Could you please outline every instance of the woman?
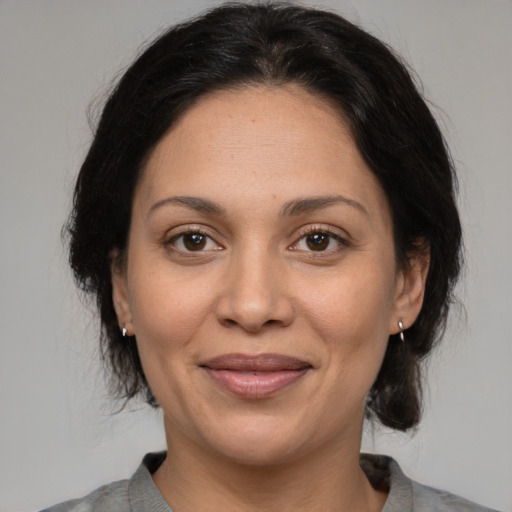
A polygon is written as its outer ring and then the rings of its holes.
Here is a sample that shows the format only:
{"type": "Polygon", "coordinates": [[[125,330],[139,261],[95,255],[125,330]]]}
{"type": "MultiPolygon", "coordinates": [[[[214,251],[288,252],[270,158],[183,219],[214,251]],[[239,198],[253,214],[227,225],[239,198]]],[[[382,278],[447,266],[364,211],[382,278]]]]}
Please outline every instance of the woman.
{"type": "Polygon", "coordinates": [[[461,498],[411,482],[390,457],[359,456],[363,419],[372,416],[390,428],[405,431],[419,424],[421,409],[420,362],[431,352],[443,329],[460,267],[461,228],[454,200],[455,181],[451,162],[440,131],[404,66],[382,43],[340,17],[325,12],[292,6],[229,4],[168,31],[148,47],[124,75],[105,106],[93,143],[78,177],[70,225],[70,261],[79,285],[96,296],[101,316],[104,347],[117,396],[129,399],[141,394],[163,410],[168,452],[148,455],[132,479],[108,485],[81,499],[55,506],[49,511],[77,510],[271,510],[370,511],[485,510],[461,498]]]}

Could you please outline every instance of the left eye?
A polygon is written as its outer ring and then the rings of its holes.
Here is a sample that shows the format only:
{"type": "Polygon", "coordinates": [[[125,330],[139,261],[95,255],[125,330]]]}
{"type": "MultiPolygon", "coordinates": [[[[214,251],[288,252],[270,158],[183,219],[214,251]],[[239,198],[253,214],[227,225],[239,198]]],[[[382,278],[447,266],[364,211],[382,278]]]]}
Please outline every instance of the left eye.
{"type": "Polygon", "coordinates": [[[220,247],[208,236],[199,232],[189,232],[187,233],[183,233],[172,238],[170,242],[176,249],[186,252],[198,252],[206,250],[215,250],[220,247]]]}
{"type": "Polygon", "coordinates": [[[323,252],[336,249],[342,244],[341,238],[333,234],[319,231],[310,233],[302,237],[295,246],[296,249],[304,251],[323,252]]]}

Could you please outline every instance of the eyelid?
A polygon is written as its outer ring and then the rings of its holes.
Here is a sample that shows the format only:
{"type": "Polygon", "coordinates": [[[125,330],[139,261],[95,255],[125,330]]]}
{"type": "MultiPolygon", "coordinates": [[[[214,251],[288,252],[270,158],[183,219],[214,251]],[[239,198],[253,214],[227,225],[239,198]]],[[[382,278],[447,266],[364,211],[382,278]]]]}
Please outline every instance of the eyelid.
{"type": "Polygon", "coordinates": [[[162,244],[174,252],[187,257],[192,256],[192,257],[207,253],[211,253],[213,251],[223,250],[224,246],[218,242],[204,226],[196,225],[185,225],[181,226],[177,226],[166,233],[162,244]],[[194,251],[189,251],[181,249],[175,246],[173,242],[188,234],[199,234],[208,238],[217,246],[214,250],[210,249],[194,251]]]}
{"type": "MultiPolygon", "coordinates": [[[[289,249],[299,251],[307,254],[312,257],[325,257],[336,253],[351,245],[350,241],[350,237],[345,231],[340,228],[324,224],[314,224],[301,227],[295,231],[294,238],[294,242],[288,246],[289,249]],[[309,235],[320,233],[327,235],[338,242],[338,247],[334,249],[328,249],[323,251],[305,250],[296,248],[299,242],[309,235]]],[[[217,241],[217,237],[212,236],[211,231],[203,225],[187,225],[177,226],[168,231],[165,235],[163,241],[163,245],[179,255],[190,257],[204,255],[225,249],[223,245],[217,241]],[[206,249],[195,251],[189,251],[176,247],[174,243],[178,238],[188,234],[194,234],[196,233],[205,236],[217,246],[213,249],[206,249]]]]}
{"type": "Polygon", "coordinates": [[[320,257],[334,254],[346,247],[350,245],[348,234],[342,230],[328,225],[320,224],[316,224],[314,225],[309,225],[300,229],[295,238],[295,241],[291,244],[290,249],[297,250],[296,247],[301,240],[310,235],[319,233],[320,234],[325,234],[336,240],[340,245],[335,249],[320,251],[301,251],[315,257],[320,257]]]}

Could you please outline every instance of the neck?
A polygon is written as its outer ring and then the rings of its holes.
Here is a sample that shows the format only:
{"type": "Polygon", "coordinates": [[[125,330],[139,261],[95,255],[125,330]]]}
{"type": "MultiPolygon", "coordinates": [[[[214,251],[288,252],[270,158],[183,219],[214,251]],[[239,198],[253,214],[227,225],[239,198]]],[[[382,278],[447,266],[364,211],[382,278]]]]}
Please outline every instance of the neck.
{"type": "Polygon", "coordinates": [[[208,453],[190,441],[184,444],[173,434],[168,437],[168,457],[153,476],[153,480],[166,500],[176,512],[186,512],[204,509],[206,503],[210,512],[260,511],[271,512],[303,512],[346,512],[381,512],[387,494],[373,490],[359,465],[359,445],[329,446],[279,464],[268,464],[250,465],[231,460],[214,453],[208,453]]]}

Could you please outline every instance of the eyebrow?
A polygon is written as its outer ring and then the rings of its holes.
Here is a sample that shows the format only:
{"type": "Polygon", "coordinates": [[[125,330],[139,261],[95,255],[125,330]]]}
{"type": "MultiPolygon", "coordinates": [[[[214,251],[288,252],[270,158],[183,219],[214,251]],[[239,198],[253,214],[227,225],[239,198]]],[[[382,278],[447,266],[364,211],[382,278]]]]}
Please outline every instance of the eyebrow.
{"type": "Polygon", "coordinates": [[[204,198],[188,196],[172,196],[158,201],[151,206],[148,213],[148,216],[156,210],[164,206],[172,204],[183,206],[196,211],[204,213],[209,213],[221,216],[225,214],[225,210],[216,203],[204,198]]]}
{"type": "Polygon", "coordinates": [[[308,213],[337,204],[344,204],[356,208],[368,216],[368,212],[362,204],[352,199],[339,195],[332,196],[323,196],[303,198],[290,201],[283,206],[280,215],[283,216],[297,216],[303,214],[308,213]]]}
{"type": "MultiPolygon", "coordinates": [[[[344,204],[356,208],[367,215],[369,215],[367,211],[362,204],[352,199],[339,195],[333,196],[321,196],[295,199],[286,203],[281,210],[280,216],[296,216],[311,212],[337,204],[344,204]]],[[[148,213],[148,217],[154,211],[166,205],[174,204],[185,207],[203,213],[208,213],[220,216],[225,215],[225,211],[221,206],[214,202],[204,198],[189,196],[173,196],[158,201],[151,206],[148,213]]]]}

